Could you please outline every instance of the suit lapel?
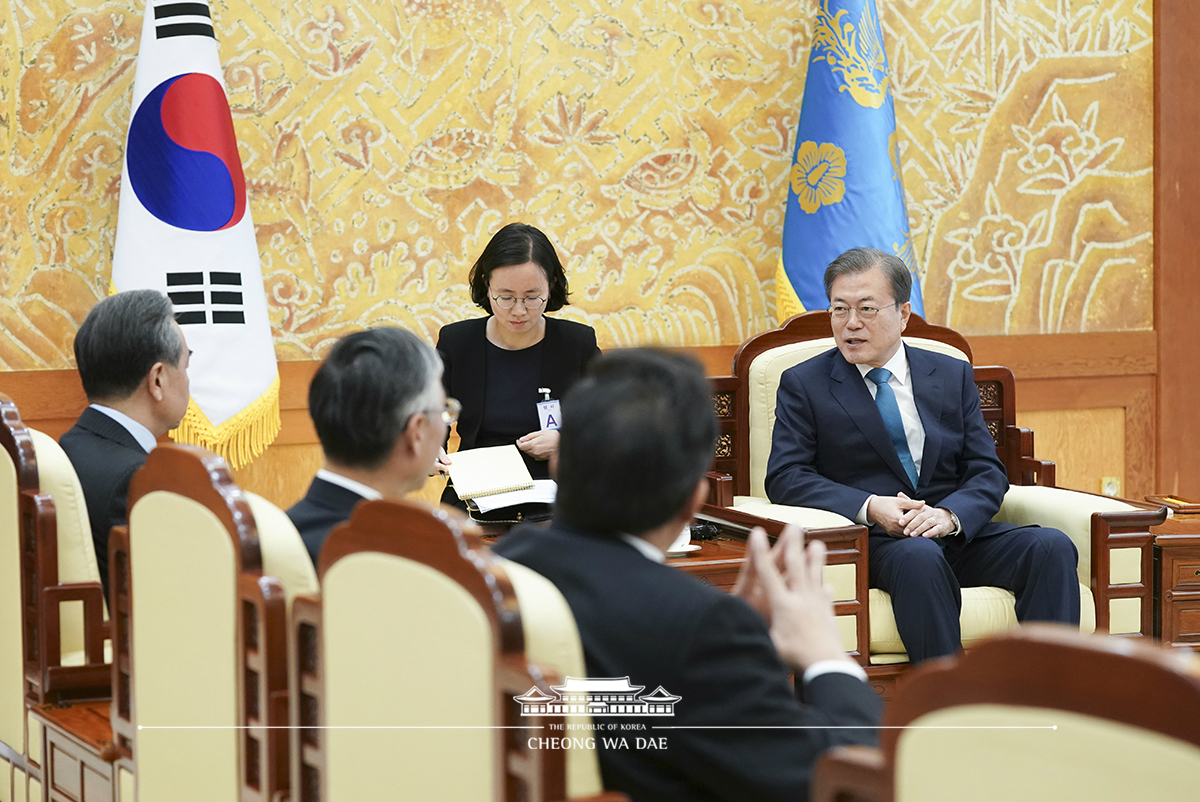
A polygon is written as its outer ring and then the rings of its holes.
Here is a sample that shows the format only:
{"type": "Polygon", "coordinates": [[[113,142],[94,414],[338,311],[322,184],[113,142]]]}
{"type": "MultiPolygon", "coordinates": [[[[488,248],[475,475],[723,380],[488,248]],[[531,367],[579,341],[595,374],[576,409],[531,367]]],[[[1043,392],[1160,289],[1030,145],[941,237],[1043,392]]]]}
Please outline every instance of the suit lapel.
{"type": "Polygon", "coordinates": [[[870,444],[884,461],[906,484],[910,483],[907,473],[902,465],[876,405],[857,367],[847,362],[839,352],[834,354],[830,388],[831,393],[870,444]]]}
{"type": "Polygon", "coordinates": [[[473,377],[471,381],[456,381],[457,388],[467,390],[460,399],[463,409],[481,411],[471,418],[471,432],[460,432],[460,436],[468,442],[473,443],[478,433],[482,419],[482,412],[485,402],[485,390],[487,382],[487,360],[486,356],[487,342],[486,328],[489,317],[479,318],[479,335],[465,338],[464,354],[466,358],[462,368],[455,366],[456,371],[462,371],[461,375],[473,377]]]}
{"type": "Polygon", "coordinates": [[[943,432],[940,420],[945,401],[945,377],[938,374],[934,360],[928,358],[927,352],[905,346],[908,360],[915,402],[925,434],[925,440],[922,457],[922,467],[917,486],[923,486],[928,482],[942,448],[943,432]]]}

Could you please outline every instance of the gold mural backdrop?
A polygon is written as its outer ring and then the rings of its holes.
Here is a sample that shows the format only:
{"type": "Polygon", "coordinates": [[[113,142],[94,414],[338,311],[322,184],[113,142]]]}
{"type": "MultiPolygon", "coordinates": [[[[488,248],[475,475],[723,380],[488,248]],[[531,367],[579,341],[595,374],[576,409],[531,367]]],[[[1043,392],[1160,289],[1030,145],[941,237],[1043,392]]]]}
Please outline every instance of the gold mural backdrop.
{"type": "MultiPolygon", "coordinates": [[[[493,231],[509,220],[529,221],[548,232],[569,267],[573,303],[559,314],[595,325],[602,347],[643,343],[702,345],[735,343],[774,324],[773,279],[816,0],[744,3],[713,0],[450,0],[280,0],[268,3],[215,0],[213,12],[255,220],[279,358],[320,358],[334,338],[365,325],[395,322],[434,338],[441,324],[477,314],[465,287],[467,269],[493,231]]],[[[1152,327],[1152,26],[1149,0],[879,0],[892,75],[911,224],[930,318],[974,334],[1143,329],[1152,327]]],[[[0,149],[9,172],[0,191],[0,366],[9,370],[70,367],[72,335],[91,304],[107,291],[130,94],[143,9],[142,3],[46,0],[7,4],[0,27],[0,149]]]]}

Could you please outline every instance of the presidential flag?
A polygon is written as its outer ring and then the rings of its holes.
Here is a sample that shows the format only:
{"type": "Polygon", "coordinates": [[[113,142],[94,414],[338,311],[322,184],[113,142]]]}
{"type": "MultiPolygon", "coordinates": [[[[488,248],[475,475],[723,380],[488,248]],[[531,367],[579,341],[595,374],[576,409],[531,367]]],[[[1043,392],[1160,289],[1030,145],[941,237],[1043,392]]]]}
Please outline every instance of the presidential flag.
{"type": "Polygon", "coordinates": [[[213,22],[208,3],[148,0],[137,63],[119,206],[112,276],[115,291],[152,287],[169,295],[192,352],[189,373],[192,397],[185,417],[173,438],[213,449],[236,467],[246,464],[268,447],[279,431],[279,382],[254,228],[247,200],[246,184],[221,71],[213,22]]]}
{"type": "Polygon", "coordinates": [[[823,284],[824,271],[833,259],[850,248],[870,246],[898,256],[907,264],[913,278],[912,309],[923,315],[922,297],[906,213],[887,60],[875,0],[820,0],[813,28],[813,39],[790,177],[780,264],[776,276],[778,321],[799,313],[828,307],[823,284]]]}

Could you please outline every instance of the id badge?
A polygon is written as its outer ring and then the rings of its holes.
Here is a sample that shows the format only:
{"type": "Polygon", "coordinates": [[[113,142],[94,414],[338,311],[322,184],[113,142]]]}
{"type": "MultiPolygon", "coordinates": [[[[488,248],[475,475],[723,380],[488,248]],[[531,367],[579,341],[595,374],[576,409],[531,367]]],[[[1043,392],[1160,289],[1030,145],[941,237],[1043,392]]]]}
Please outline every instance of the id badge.
{"type": "Polygon", "coordinates": [[[560,402],[557,400],[546,400],[537,403],[537,407],[541,430],[556,430],[560,428],[561,422],[560,402]]]}

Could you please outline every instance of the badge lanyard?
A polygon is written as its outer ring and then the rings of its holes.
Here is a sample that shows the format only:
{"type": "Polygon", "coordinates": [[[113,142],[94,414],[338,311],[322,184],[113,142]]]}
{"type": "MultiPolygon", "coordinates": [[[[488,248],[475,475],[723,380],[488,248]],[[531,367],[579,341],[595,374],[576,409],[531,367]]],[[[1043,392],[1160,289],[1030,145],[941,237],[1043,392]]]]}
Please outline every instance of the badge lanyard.
{"type": "Polygon", "coordinates": [[[551,389],[547,387],[540,387],[537,392],[543,396],[543,400],[536,404],[541,430],[556,430],[560,428],[561,422],[560,401],[550,398],[551,389]]]}

